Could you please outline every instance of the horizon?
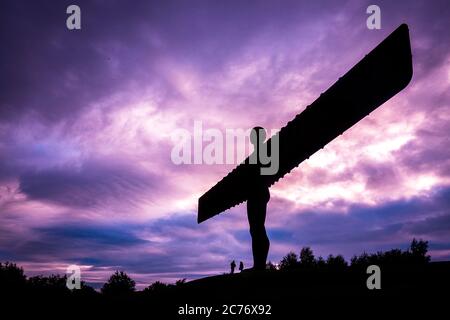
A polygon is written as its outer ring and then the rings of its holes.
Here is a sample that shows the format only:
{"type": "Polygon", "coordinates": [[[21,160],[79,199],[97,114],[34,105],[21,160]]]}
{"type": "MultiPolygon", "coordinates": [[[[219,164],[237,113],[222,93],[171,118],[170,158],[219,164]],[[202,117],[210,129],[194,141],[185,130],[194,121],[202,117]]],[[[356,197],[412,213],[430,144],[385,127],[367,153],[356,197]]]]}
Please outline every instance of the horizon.
{"type": "MultiPolygon", "coordinates": [[[[407,266],[413,268],[428,267],[431,265],[443,263],[448,265],[450,261],[430,261],[430,257],[428,254],[428,242],[422,239],[413,239],[407,249],[403,250],[396,248],[386,251],[380,251],[373,253],[363,252],[347,260],[341,255],[335,255],[331,254],[327,257],[315,256],[313,250],[308,247],[303,247],[300,251],[300,255],[293,251],[287,252],[279,262],[268,261],[266,265],[266,271],[285,273],[291,271],[299,271],[303,270],[316,271],[320,270],[329,272],[338,271],[357,272],[362,270],[365,266],[369,267],[370,262],[377,264],[371,266],[381,266],[391,271],[401,266],[407,266]],[[305,258],[303,261],[302,253],[305,249],[305,258]],[[423,246],[424,251],[416,249],[423,246]]],[[[11,269],[16,271],[15,275],[20,275],[16,278],[10,276],[9,280],[16,280],[17,287],[24,289],[23,285],[27,283],[38,290],[46,286],[41,283],[50,283],[54,290],[62,280],[66,285],[62,287],[73,292],[73,288],[69,287],[68,283],[75,286],[75,274],[80,271],[76,265],[72,265],[67,268],[71,272],[59,273],[54,273],[45,275],[41,273],[31,276],[27,274],[23,267],[13,262],[6,262],[4,263],[0,261],[0,269],[6,270],[11,269]],[[60,280],[58,281],[48,281],[53,278],[60,280]]],[[[80,279],[80,288],[82,283],[85,289],[89,287],[100,293],[103,293],[105,285],[112,282],[112,277],[123,273],[124,277],[134,281],[125,270],[114,270],[104,283],[98,282],[86,282],[80,279]]],[[[131,292],[140,291],[151,288],[155,285],[161,284],[166,287],[175,286],[186,283],[187,278],[183,278],[171,283],[162,282],[158,280],[149,284],[132,285],[131,292]]],[[[198,280],[204,281],[207,278],[214,279],[214,278],[239,274],[256,276],[258,273],[241,270],[238,272],[233,269],[232,272],[225,272],[207,277],[203,278],[191,279],[191,281],[198,280]]],[[[260,277],[264,273],[259,273],[260,277]]]]}
{"type": "Polygon", "coordinates": [[[175,164],[170,157],[174,146],[171,136],[177,130],[192,130],[196,121],[224,133],[227,129],[280,128],[317,98],[403,22],[409,26],[413,58],[414,74],[410,85],[272,186],[266,224],[271,243],[268,261],[277,262],[289,251],[299,252],[302,247],[311,246],[316,256],[343,255],[347,261],[355,254],[407,248],[413,238],[428,240],[432,261],[450,260],[450,33],[450,8],[445,1],[418,1],[380,2],[382,21],[381,30],[368,30],[366,25],[368,1],[304,3],[300,1],[237,2],[136,2],[131,6],[125,2],[77,1],[82,13],[82,30],[68,31],[65,26],[67,1],[51,2],[4,1],[0,6],[0,39],[4,49],[0,63],[0,261],[16,262],[28,275],[65,273],[67,265],[81,265],[83,282],[103,284],[116,269],[127,272],[140,289],[157,280],[169,283],[185,278],[189,280],[228,271],[230,260],[242,261],[249,267],[252,257],[245,205],[237,206],[198,226],[197,221],[197,199],[236,165],[175,164]]]}

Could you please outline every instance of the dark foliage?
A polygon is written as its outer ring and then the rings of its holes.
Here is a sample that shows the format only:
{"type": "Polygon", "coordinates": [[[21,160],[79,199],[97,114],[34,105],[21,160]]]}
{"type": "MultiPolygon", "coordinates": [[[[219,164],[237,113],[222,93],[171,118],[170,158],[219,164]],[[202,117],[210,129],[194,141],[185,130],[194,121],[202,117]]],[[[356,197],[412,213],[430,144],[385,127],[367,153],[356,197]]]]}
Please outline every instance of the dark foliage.
{"type": "Polygon", "coordinates": [[[342,270],[346,268],[348,266],[346,261],[345,260],[342,255],[332,256],[334,255],[329,255],[326,261],[326,267],[332,270],[342,270]]]}
{"type": "Polygon", "coordinates": [[[155,292],[167,289],[168,285],[162,282],[158,281],[155,282],[151,284],[151,285],[144,289],[144,292],[155,292]]]}
{"type": "Polygon", "coordinates": [[[7,262],[3,263],[0,263],[0,291],[22,290],[26,284],[26,277],[22,268],[13,263],[7,262]]]}
{"type": "Polygon", "coordinates": [[[316,261],[312,249],[311,251],[310,247],[304,247],[301,249],[300,256],[300,266],[307,268],[311,268],[315,266],[316,265],[316,261]]]}
{"type": "Polygon", "coordinates": [[[266,266],[267,271],[268,270],[272,270],[271,271],[277,270],[277,268],[275,264],[274,264],[270,261],[269,261],[266,266]]]}
{"type": "Polygon", "coordinates": [[[394,249],[384,252],[378,252],[370,255],[364,252],[362,255],[352,257],[351,262],[351,267],[355,269],[365,269],[369,265],[375,265],[391,267],[396,266],[402,266],[406,265],[411,266],[419,266],[427,264],[430,260],[430,256],[427,255],[428,249],[428,242],[426,241],[413,239],[409,248],[405,251],[398,249],[394,249]]]}
{"type": "MultiPolygon", "coordinates": [[[[419,266],[427,264],[430,260],[430,256],[427,255],[428,249],[428,242],[426,241],[413,239],[409,248],[405,251],[398,249],[394,249],[384,252],[379,252],[372,254],[362,253],[361,255],[352,257],[350,263],[352,269],[365,270],[369,265],[390,266],[400,266],[404,265],[413,266],[419,266]]],[[[308,269],[344,270],[349,267],[347,262],[342,255],[333,256],[329,255],[325,261],[322,257],[316,259],[313,252],[310,247],[305,247],[301,249],[299,257],[292,251],[283,257],[279,264],[279,270],[308,269]]]]}
{"type": "Polygon", "coordinates": [[[299,264],[297,256],[294,252],[290,252],[285,256],[283,257],[279,264],[279,269],[282,270],[292,270],[298,267],[299,264]]]}
{"type": "Polygon", "coordinates": [[[130,294],[135,291],[135,281],[128,276],[125,272],[121,271],[116,271],[102,287],[101,292],[106,295],[118,295],[118,296],[130,294]]]}
{"type": "MultiPolygon", "coordinates": [[[[316,258],[310,247],[305,247],[301,249],[299,256],[292,251],[283,257],[278,266],[269,261],[266,268],[270,273],[283,274],[277,270],[286,271],[298,271],[300,275],[303,270],[338,271],[353,270],[364,273],[368,265],[375,264],[384,269],[393,266],[406,266],[410,269],[416,266],[427,266],[431,258],[428,254],[428,241],[413,239],[408,249],[404,251],[397,249],[369,254],[365,252],[352,258],[349,266],[342,255],[330,255],[325,259],[321,257],[316,258]]],[[[92,297],[100,298],[119,297],[130,296],[135,290],[135,281],[122,271],[116,271],[103,286],[101,290],[102,296],[91,287],[81,281],[81,290],[69,290],[66,285],[67,276],[58,275],[26,277],[22,268],[11,262],[0,263],[0,293],[7,294],[18,292],[43,299],[47,297],[79,297],[90,301],[92,297]]],[[[161,297],[171,295],[179,289],[183,290],[190,285],[184,278],[172,284],[167,284],[157,281],[143,290],[144,296],[161,297]]],[[[243,277],[247,275],[242,272],[243,277]]]]}
{"type": "Polygon", "coordinates": [[[67,276],[53,275],[48,276],[35,276],[28,279],[28,286],[32,292],[37,292],[47,294],[66,294],[70,292],[66,285],[67,276]]]}

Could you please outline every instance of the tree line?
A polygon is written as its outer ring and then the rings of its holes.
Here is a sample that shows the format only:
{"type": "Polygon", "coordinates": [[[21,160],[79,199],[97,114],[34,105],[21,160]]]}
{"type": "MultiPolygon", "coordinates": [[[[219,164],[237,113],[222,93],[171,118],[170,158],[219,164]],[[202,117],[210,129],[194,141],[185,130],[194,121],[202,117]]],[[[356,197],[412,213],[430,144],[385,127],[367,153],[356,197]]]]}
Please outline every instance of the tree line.
{"type": "MultiPolygon", "coordinates": [[[[352,257],[349,264],[342,255],[329,255],[326,259],[320,256],[316,258],[310,247],[303,247],[298,255],[294,252],[290,252],[284,256],[278,264],[268,262],[267,269],[273,272],[289,272],[295,270],[327,270],[331,271],[348,270],[364,270],[370,265],[377,265],[381,267],[390,266],[419,266],[427,264],[430,260],[427,241],[413,239],[407,250],[394,249],[384,252],[380,251],[372,254],[364,253],[352,257]]],[[[104,296],[120,296],[132,294],[136,291],[136,283],[125,271],[115,271],[101,288],[100,293],[82,281],[80,290],[69,290],[66,285],[67,281],[67,275],[55,275],[26,277],[23,268],[11,262],[0,263],[0,293],[21,293],[25,292],[31,295],[53,295],[57,296],[74,294],[73,295],[92,296],[100,294],[104,296]]],[[[143,290],[143,294],[157,295],[181,286],[185,283],[186,279],[182,279],[173,284],[168,284],[158,281],[154,282],[143,290]]]]}
{"type": "Polygon", "coordinates": [[[351,259],[349,265],[342,255],[334,256],[330,254],[326,259],[320,256],[317,259],[310,247],[303,247],[298,255],[294,252],[290,252],[282,258],[282,260],[276,265],[271,262],[267,263],[267,268],[273,270],[317,269],[322,269],[341,270],[349,268],[354,270],[365,269],[368,265],[388,266],[396,266],[400,267],[405,265],[416,266],[424,265],[430,261],[430,256],[427,255],[428,249],[428,241],[413,239],[409,246],[406,250],[394,249],[385,252],[379,251],[376,253],[369,254],[365,252],[359,255],[354,255],[351,259]]]}

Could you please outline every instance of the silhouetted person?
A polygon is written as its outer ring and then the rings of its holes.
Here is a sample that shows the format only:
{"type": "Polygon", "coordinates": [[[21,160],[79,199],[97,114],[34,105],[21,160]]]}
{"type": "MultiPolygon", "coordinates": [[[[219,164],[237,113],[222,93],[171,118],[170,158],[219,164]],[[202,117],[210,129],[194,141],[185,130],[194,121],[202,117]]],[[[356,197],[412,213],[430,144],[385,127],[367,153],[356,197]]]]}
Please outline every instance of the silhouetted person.
{"type": "MultiPolygon", "coordinates": [[[[266,261],[268,254],[270,243],[266,233],[265,223],[267,204],[270,198],[269,188],[264,185],[259,166],[254,165],[255,170],[258,170],[256,177],[257,181],[255,181],[254,186],[251,190],[248,190],[247,209],[247,214],[250,227],[250,232],[252,239],[252,244],[253,260],[254,264],[253,269],[258,270],[264,270],[266,265],[266,261]]],[[[260,127],[256,127],[252,129],[250,137],[251,143],[254,145],[255,151],[259,156],[259,146],[265,141],[266,135],[264,128],[260,127]]]]}
{"type": "Polygon", "coordinates": [[[230,265],[231,269],[231,274],[234,274],[234,271],[236,267],[236,264],[234,260],[233,260],[230,265]]]}
{"type": "Polygon", "coordinates": [[[240,272],[242,272],[244,268],[244,265],[242,261],[240,261],[239,268],[240,272]]]}

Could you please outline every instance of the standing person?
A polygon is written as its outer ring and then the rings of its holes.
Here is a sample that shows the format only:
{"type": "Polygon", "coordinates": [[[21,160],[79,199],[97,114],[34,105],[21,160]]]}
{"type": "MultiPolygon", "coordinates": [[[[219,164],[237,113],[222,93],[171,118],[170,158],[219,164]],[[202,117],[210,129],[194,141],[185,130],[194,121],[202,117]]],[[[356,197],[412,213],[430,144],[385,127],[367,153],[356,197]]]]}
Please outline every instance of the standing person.
{"type": "Polygon", "coordinates": [[[230,265],[231,269],[231,274],[234,274],[234,271],[236,267],[236,264],[234,260],[233,260],[230,265]]]}
{"type": "Polygon", "coordinates": [[[242,272],[244,268],[244,265],[242,261],[240,261],[239,268],[240,272],[242,272]]]}

